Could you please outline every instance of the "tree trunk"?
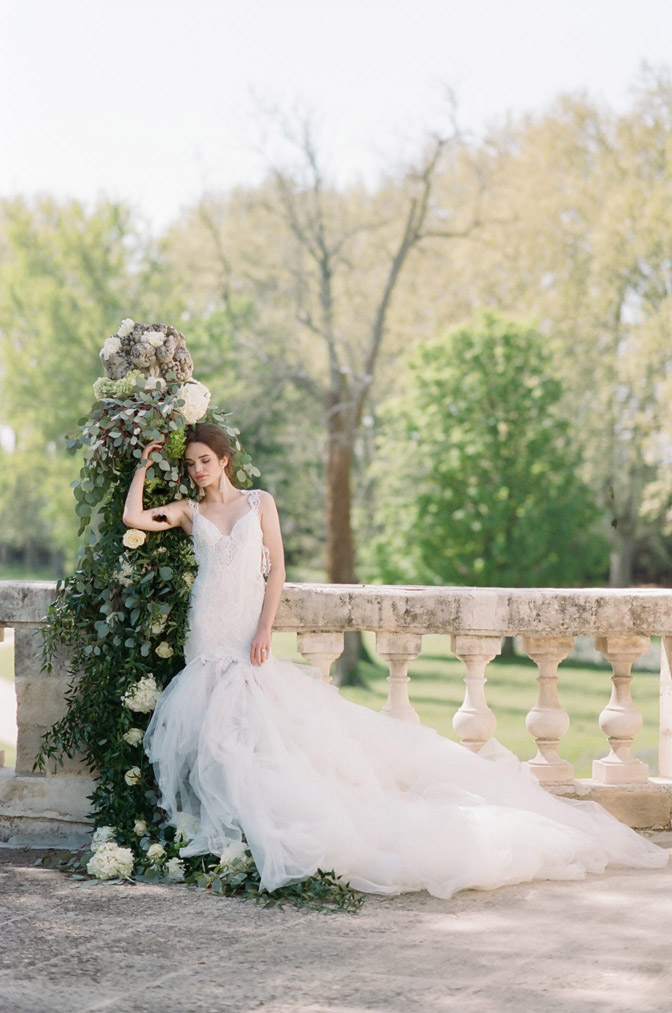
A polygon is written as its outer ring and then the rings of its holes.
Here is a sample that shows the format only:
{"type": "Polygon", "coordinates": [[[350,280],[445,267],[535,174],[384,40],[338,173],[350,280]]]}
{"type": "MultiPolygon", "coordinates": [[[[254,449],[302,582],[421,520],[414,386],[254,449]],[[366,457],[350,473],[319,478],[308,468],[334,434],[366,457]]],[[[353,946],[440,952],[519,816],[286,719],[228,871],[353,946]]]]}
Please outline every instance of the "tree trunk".
{"type": "Polygon", "coordinates": [[[501,657],[512,659],[516,656],[514,640],[514,636],[504,636],[502,642],[501,657]]]}
{"type": "Polygon", "coordinates": [[[621,522],[615,532],[615,543],[610,554],[610,568],[609,583],[610,587],[630,587],[633,583],[634,541],[634,531],[632,527],[621,522]]]}
{"type": "Polygon", "coordinates": [[[333,426],[329,433],[327,467],[326,522],[327,531],[326,564],[328,579],[331,583],[355,583],[354,543],[351,525],[351,475],[353,459],[353,448],[343,425],[333,426]]]}
{"type": "MultiPolygon", "coordinates": [[[[329,583],[355,583],[355,557],[351,518],[351,479],[354,451],[343,412],[334,412],[328,419],[329,431],[327,461],[326,529],[326,566],[329,583]]],[[[356,675],[356,665],[363,648],[361,632],[346,632],[343,654],[335,661],[333,668],[334,682],[338,685],[362,685],[362,681],[356,675]]]]}

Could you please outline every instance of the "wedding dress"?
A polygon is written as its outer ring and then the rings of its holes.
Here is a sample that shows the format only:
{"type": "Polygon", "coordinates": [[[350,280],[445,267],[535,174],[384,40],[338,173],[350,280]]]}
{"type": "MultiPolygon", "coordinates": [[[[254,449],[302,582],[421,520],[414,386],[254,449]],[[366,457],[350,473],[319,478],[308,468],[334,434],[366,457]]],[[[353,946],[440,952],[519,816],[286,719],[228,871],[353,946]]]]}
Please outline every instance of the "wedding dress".
{"type": "Polygon", "coordinates": [[[572,879],[603,870],[609,864],[647,868],[664,866],[668,854],[616,820],[597,804],[554,798],[502,747],[494,749],[495,761],[476,755],[428,728],[385,716],[345,700],[314,668],[270,657],[260,667],[250,664],[249,653],[264,598],[265,550],[260,522],[258,491],[248,491],[248,510],[226,535],[192,503],[194,548],[199,570],[192,589],[184,668],[161,695],[145,737],[145,748],[155,768],[163,807],[171,824],[190,830],[182,855],[221,854],[244,833],[266,890],[308,877],[319,869],[333,870],[360,891],[385,894],[424,890],[444,899],[465,888],[488,889],[538,878],[572,879]]]}

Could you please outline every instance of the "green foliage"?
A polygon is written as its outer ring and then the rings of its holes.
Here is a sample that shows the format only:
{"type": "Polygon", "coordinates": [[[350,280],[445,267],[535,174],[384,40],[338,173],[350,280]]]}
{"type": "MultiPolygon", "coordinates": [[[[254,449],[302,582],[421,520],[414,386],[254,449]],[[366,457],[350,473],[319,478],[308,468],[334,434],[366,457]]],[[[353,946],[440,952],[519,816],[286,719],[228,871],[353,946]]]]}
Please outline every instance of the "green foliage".
{"type": "MultiPolygon", "coordinates": [[[[349,888],[334,871],[327,872],[318,869],[315,875],[304,880],[270,891],[260,888],[260,877],[249,848],[245,848],[245,856],[223,863],[213,856],[197,857],[181,862],[188,867],[182,880],[187,884],[219,896],[238,896],[264,906],[282,908],[288,903],[296,907],[320,911],[337,910],[356,913],[364,903],[364,895],[349,888]]],[[[88,845],[74,851],[58,852],[50,851],[37,861],[40,865],[67,873],[72,880],[88,879],[87,866],[94,852],[88,845]]],[[[140,859],[132,882],[174,882],[166,872],[167,861],[176,856],[180,844],[165,843],[166,857],[158,863],[140,859]]],[[[121,877],[105,880],[106,885],[116,885],[125,881],[121,877]]],[[[146,854],[149,846],[147,837],[143,842],[146,854]]]]}
{"type": "MultiPolygon", "coordinates": [[[[171,382],[145,389],[146,378],[136,375],[117,397],[101,397],[66,445],[72,454],[84,449],[86,459],[79,478],[73,483],[81,535],[86,534],[75,573],[59,583],[44,633],[43,668],[50,673],[64,649],[72,678],[66,715],[45,734],[35,770],[79,752],[97,779],[91,798],[95,827],[111,828],[113,842],[134,852],[134,878],[149,881],[171,879],[169,862],[177,859],[185,837],[164,821],[154,774],[141,745],[154,705],[137,706],[133,693],[144,684],[161,691],[184,665],[183,651],[190,591],[196,568],[190,541],[180,529],[149,533],[129,532],[122,522],[123,503],[143,449],[150,441],[165,441],[162,452],[154,451],[146,474],[144,503],[149,509],[197,493],[178,454],[184,447],[186,431],[179,385],[171,382]]],[[[224,866],[216,855],[183,859],[180,867],[186,881],[222,894],[238,893],[271,903],[324,904],[355,910],[360,902],[333,874],[322,873],[267,896],[259,887],[259,875],[250,857],[224,866]]],[[[225,414],[211,406],[201,421],[215,422],[228,433],[234,452],[235,482],[248,487],[259,474],[225,414]]],[[[65,857],[62,865],[78,878],[86,876],[91,847],[65,857]]],[[[98,383],[100,394],[110,390],[98,383]]]]}
{"type": "Polygon", "coordinates": [[[411,378],[407,395],[387,415],[389,428],[382,454],[387,471],[383,481],[384,507],[382,532],[373,545],[368,566],[384,581],[410,580],[426,583],[508,586],[569,585],[601,577],[606,565],[603,541],[593,528],[597,512],[580,474],[580,463],[568,421],[559,414],[562,390],[540,333],[487,313],[476,326],[457,329],[444,338],[420,344],[410,359],[411,378]]]}

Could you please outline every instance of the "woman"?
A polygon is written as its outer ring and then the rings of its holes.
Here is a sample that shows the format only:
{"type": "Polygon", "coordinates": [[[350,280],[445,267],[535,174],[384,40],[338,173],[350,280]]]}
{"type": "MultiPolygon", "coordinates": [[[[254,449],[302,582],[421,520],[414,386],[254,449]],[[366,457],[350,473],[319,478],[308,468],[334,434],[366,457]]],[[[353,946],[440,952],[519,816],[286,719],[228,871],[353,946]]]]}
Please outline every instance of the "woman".
{"type": "MultiPolygon", "coordinates": [[[[553,798],[519,764],[490,762],[426,728],[385,717],[347,701],[312,668],[276,659],[271,653],[271,631],[285,576],[281,532],[274,500],[267,492],[237,490],[229,479],[233,451],[220,427],[201,423],[189,435],[184,459],[190,476],[203,493],[201,501],[180,500],[150,511],[143,508],[144,467],[134,475],[124,510],[125,524],[152,532],[180,526],[192,538],[199,569],[192,590],[184,668],[162,694],[145,736],[145,748],[154,766],[167,819],[189,836],[181,855],[221,854],[244,833],[260,874],[262,887],[270,890],[313,874],[319,869],[332,869],[360,891],[388,894],[425,889],[446,899],[462,888],[491,888],[538,878],[578,878],[612,864],[653,868],[666,864],[666,853],[614,819],[597,804],[553,798]]],[[[145,463],[160,444],[153,442],[142,452],[145,463]]]]}

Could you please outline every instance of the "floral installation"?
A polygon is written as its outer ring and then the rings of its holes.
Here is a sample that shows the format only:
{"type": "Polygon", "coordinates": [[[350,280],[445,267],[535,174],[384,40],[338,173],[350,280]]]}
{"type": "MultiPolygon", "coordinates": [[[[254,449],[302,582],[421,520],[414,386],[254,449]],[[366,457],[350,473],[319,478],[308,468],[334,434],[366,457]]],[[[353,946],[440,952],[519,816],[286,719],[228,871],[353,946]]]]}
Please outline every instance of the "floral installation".
{"type": "Polygon", "coordinates": [[[43,669],[51,673],[57,652],[66,649],[72,681],[67,694],[68,712],[45,735],[34,769],[79,753],[97,779],[90,799],[95,829],[90,843],[75,852],[44,860],[79,878],[86,876],[108,882],[141,881],[185,883],[223,895],[240,894],[271,905],[287,902],[356,910],[363,899],[331,873],[320,870],[311,879],[268,893],[260,889],[260,877],[246,842],[232,842],[225,854],[181,858],[179,851],[198,829],[194,818],[185,813],[177,828],[166,824],[152,769],[142,747],[145,731],[162,691],[184,666],[183,644],[186,632],[190,590],[197,570],[190,541],[180,529],[149,533],[123,526],[122,513],[127,491],[146,443],[162,442],[162,450],[153,452],[146,472],[145,505],[151,509],[174,499],[199,496],[182,461],[189,426],[201,421],[215,422],[227,432],[234,451],[233,482],[247,488],[260,473],[243,448],[226,414],[212,404],[209,388],[192,378],[193,366],[183,335],[168,325],[146,325],[127,318],[104,343],[101,354],[105,375],[94,382],[95,404],[65,445],[73,453],[84,451],[84,464],[73,488],[83,541],[75,574],[60,582],[44,630],[43,669]]]}

